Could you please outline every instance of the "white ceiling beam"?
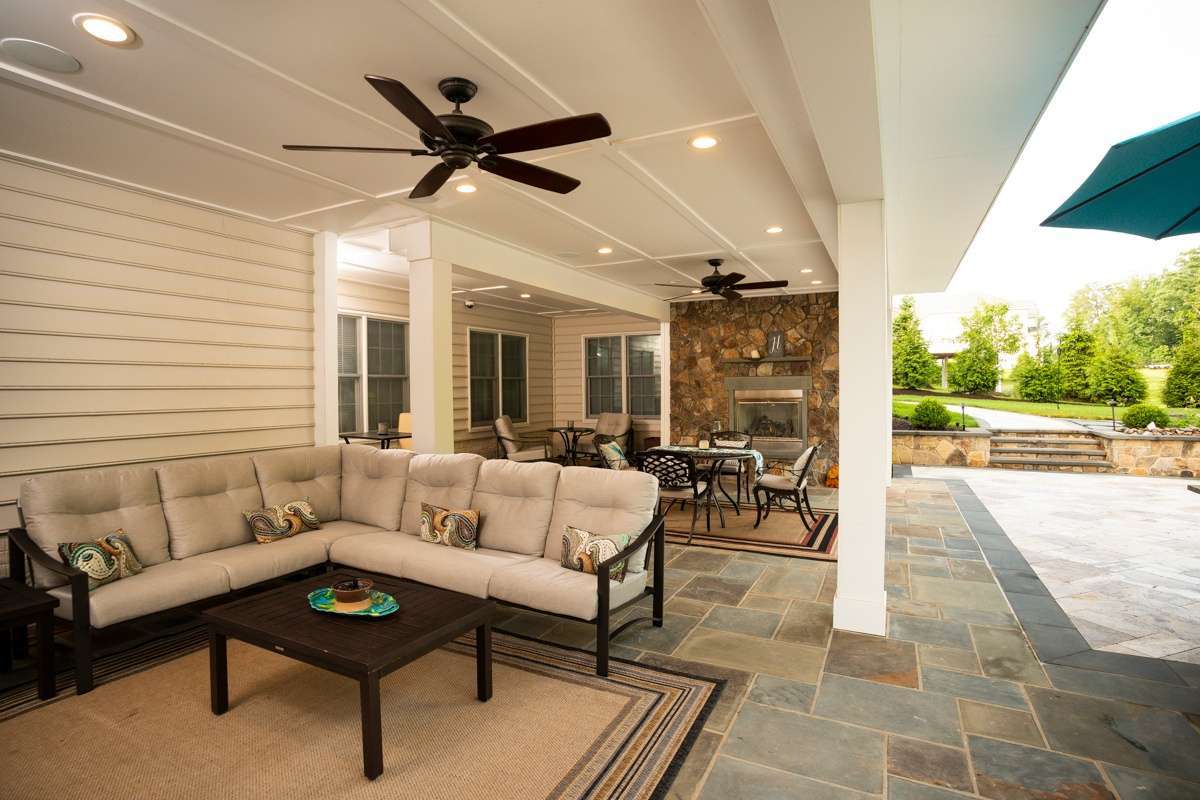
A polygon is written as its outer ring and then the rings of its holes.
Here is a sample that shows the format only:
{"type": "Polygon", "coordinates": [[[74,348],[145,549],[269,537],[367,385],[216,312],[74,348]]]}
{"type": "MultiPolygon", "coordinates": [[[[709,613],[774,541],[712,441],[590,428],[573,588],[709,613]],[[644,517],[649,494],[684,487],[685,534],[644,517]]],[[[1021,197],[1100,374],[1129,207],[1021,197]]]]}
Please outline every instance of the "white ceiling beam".
{"type": "Polygon", "coordinates": [[[797,85],[774,18],[767,0],[696,0],[748,99],[760,118],[764,128],[800,197],[833,263],[837,264],[837,200],[800,90],[797,85]]]}

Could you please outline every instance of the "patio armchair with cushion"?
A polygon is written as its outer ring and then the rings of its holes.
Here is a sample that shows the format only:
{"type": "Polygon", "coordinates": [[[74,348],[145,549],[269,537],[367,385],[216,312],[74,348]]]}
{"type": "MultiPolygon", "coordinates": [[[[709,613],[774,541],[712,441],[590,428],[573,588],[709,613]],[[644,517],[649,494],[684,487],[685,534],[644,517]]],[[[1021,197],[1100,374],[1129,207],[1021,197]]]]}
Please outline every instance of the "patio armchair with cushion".
{"type": "Polygon", "coordinates": [[[621,437],[604,434],[594,434],[593,443],[596,450],[599,466],[606,469],[623,470],[637,470],[634,461],[634,455],[624,449],[621,437]],[[619,456],[614,452],[614,448],[620,451],[619,456]]]}
{"type": "Polygon", "coordinates": [[[582,435],[579,439],[577,450],[578,455],[594,459],[598,457],[595,445],[595,437],[602,435],[611,436],[618,439],[624,452],[631,453],[634,449],[632,416],[628,414],[612,412],[604,412],[599,414],[596,420],[594,433],[582,435]]]}
{"type": "Polygon", "coordinates": [[[497,452],[499,457],[518,462],[528,462],[545,461],[551,458],[549,442],[546,435],[522,436],[517,433],[511,419],[507,414],[494,421],[494,429],[497,441],[497,452]]]}
{"type": "Polygon", "coordinates": [[[693,512],[688,541],[690,545],[693,536],[701,504],[705,504],[706,530],[711,530],[711,511],[710,494],[713,488],[707,481],[702,480],[694,459],[688,455],[655,451],[648,451],[636,455],[637,469],[658,478],[659,494],[659,513],[665,516],[678,501],[683,509],[689,501],[693,503],[693,512]],[[666,511],[661,509],[662,500],[668,500],[666,511]]]}
{"type": "MultiPolygon", "coordinates": [[[[717,476],[735,476],[735,490],[734,499],[739,505],[744,485],[747,502],[751,499],[750,495],[754,480],[748,472],[754,468],[754,462],[742,460],[722,462],[717,476]]],[[[713,447],[726,448],[753,449],[753,436],[742,432],[729,430],[730,431],[713,431],[710,436],[713,447]]],[[[740,515],[740,511],[735,507],[735,511],[740,515]]]]}
{"type": "Polygon", "coordinates": [[[809,474],[815,461],[820,445],[812,445],[801,454],[790,468],[784,468],[785,475],[766,473],[756,482],[753,490],[756,508],[756,519],[754,527],[758,527],[762,519],[769,517],[770,507],[774,501],[782,510],[783,506],[780,501],[785,498],[793,501],[806,529],[811,530],[818,520],[809,500],[807,487],[809,474]],[[812,519],[811,524],[805,516],[805,508],[812,519]]]}

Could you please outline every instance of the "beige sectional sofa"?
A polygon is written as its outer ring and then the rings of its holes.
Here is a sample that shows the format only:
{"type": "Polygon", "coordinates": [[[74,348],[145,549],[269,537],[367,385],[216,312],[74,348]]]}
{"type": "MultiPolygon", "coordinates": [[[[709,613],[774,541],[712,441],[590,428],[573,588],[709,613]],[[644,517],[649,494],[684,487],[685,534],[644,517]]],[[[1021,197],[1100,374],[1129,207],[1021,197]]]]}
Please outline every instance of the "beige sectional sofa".
{"type": "Polygon", "coordinates": [[[485,459],[473,454],[417,455],[405,450],[380,450],[362,445],[333,445],[146,466],[49,474],[26,480],[19,496],[23,527],[9,531],[10,567],[14,578],[24,579],[27,558],[34,584],[60,599],[57,615],[73,622],[79,691],[91,689],[91,633],[148,615],[208,601],[301,571],[333,564],[386,574],[597,624],[597,673],[607,674],[608,640],[626,626],[610,632],[610,613],[653,593],[652,624],[662,626],[663,519],[658,514],[658,481],[643,473],[485,459]],[[91,539],[124,528],[145,570],[88,592],[87,575],[60,563],[57,544],[91,539]],[[593,575],[560,567],[562,532],[567,524],[599,534],[637,534],[623,555],[629,557],[628,573],[622,582],[608,580],[609,561],[593,575]],[[322,522],[321,528],[267,544],[256,543],[242,512],[306,497],[322,522]],[[477,550],[472,551],[425,542],[419,537],[421,503],[481,511],[477,550]],[[655,570],[654,590],[647,589],[650,563],[655,570]]]}

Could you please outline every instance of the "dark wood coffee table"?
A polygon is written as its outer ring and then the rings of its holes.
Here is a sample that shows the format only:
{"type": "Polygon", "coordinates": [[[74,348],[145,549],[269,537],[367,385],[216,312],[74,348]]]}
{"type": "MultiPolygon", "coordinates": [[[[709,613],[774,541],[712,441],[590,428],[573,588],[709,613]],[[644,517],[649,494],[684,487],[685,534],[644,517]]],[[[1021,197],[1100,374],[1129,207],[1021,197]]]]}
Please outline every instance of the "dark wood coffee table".
{"type": "Polygon", "coordinates": [[[383,773],[380,678],[474,629],[476,633],[477,695],[481,702],[492,696],[491,657],[491,624],[497,609],[495,602],[395,578],[358,571],[337,571],[288,585],[202,612],[210,631],[210,679],[212,712],[221,715],[229,709],[226,639],[232,637],[360,681],[364,774],[371,780],[383,773]],[[389,617],[369,618],[332,614],[313,610],[307,603],[307,593],[344,579],[366,576],[375,581],[375,589],[392,594],[401,608],[389,617]]]}

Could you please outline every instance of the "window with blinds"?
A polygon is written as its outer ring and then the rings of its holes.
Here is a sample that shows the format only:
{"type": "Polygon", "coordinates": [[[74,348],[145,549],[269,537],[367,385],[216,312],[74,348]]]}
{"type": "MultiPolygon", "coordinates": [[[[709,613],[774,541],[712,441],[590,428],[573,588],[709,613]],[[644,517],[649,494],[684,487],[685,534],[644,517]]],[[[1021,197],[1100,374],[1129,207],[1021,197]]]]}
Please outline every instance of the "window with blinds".
{"type": "Polygon", "coordinates": [[[469,330],[469,345],[470,428],[489,427],[500,415],[507,414],[517,424],[528,420],[527,364],[527,336],[478,330],[469,330]]]}
{"type": "Polygon", "coordinates": [[[360,393],[360,381],[358,343],[358,317],[342,315],[338,319],[338,423],[340,432],[352,432],[359,429],[358,412],[360,393]]]}
{"type": "Polygon", "coordinates": [[[628,408],[628,413],[636,417],[656,417],[661,412],[661,379],[662,361],[659,334],[654,334],[584,337],[584,365],[585,411],[587,417],[594,418],[605,412],[619,413],[628,408]]]}
{"type": "Polygon", "coordinates": [[[661,358],[658,335],[631,335],[626,337],[626,350],[627,356],[629,413],[635,416],[660,416],[661,366],[661,358]]]}
{"type": "Polygon", "coordinates": [[[375,430],[380,422],[393,429],[397,427],[399,414],[409,410],[409,393],[407,323],[362,315],[338,315],[338,406],[340,431],[375,430]]]}
{"type": "Polygon", "coordinates": [[[604,412],[623,412],[622,381],[622,337],[616,335],[610,337],[590,337],[585,339],[586,361],[586,394],[587,416],[593,418],[604,412]]]}

